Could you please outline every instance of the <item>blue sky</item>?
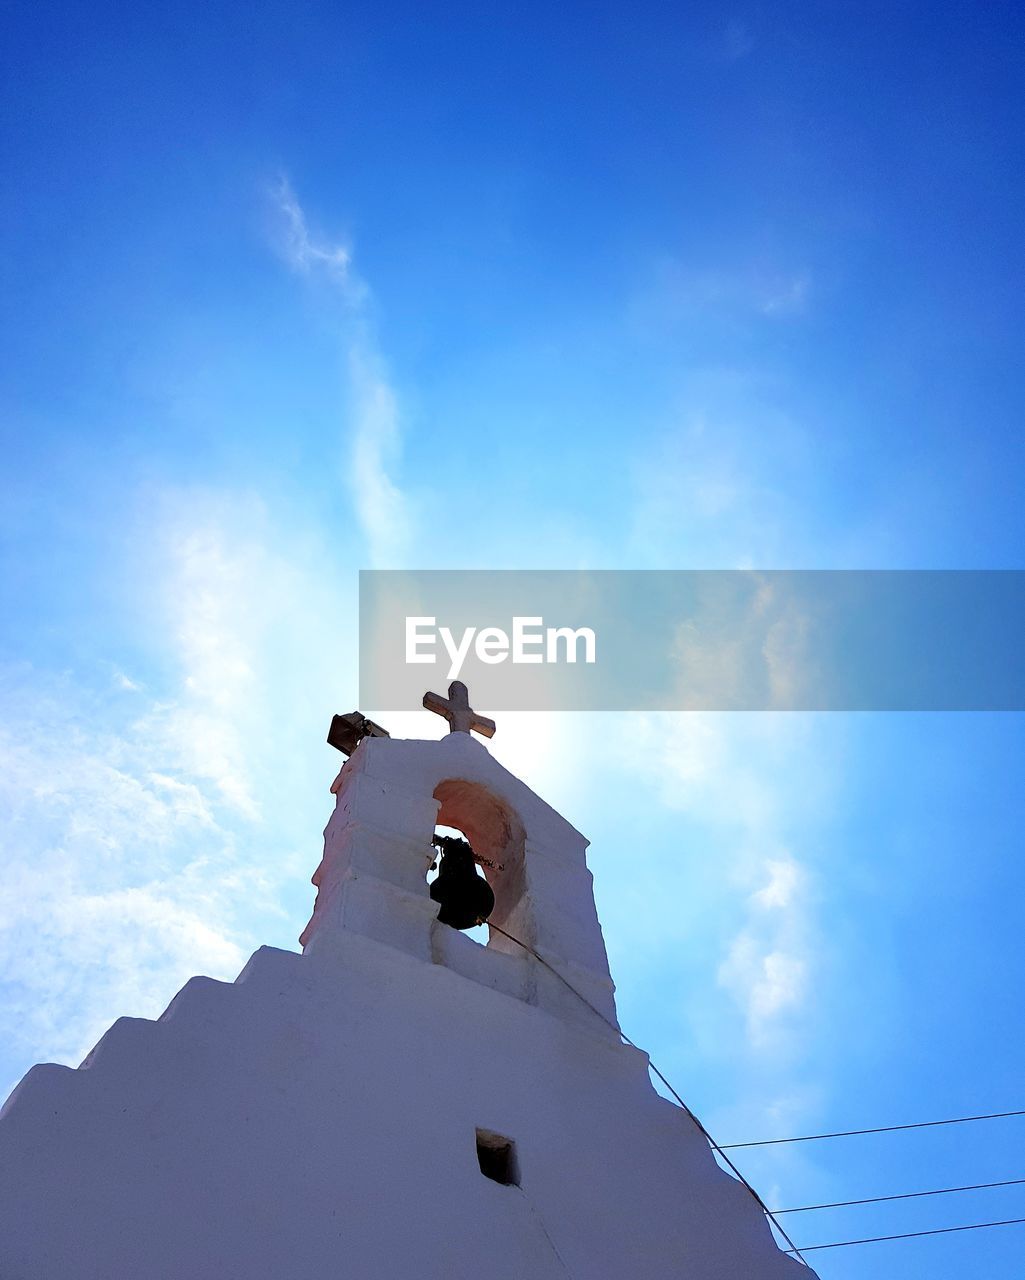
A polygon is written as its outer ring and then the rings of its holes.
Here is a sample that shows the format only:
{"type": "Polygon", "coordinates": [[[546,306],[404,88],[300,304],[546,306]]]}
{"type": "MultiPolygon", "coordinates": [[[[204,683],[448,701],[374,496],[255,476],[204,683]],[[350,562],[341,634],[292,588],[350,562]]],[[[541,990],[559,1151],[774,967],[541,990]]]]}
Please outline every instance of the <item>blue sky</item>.
{"type": "MultiPolygon", "coordinates": [[[[306,920],[337,756],[322,742],[331,713],[355,706],[355,599],[358,568],[1022,568],[1023,111],[1020,9],[1007,4],[551,7],[276,4],[250,6],[15,5],[5,67],[3,244],[0,739],[4,869],[0,898],[0,1079],[10,1085],[37,1059],[77,1061],[115,1016],[157,1013],[192,972],[231,978],[260,942],[292,948],[306,920]]],[[[626,1031],[647,1048],[721,1142],[1022,1107],[1022,721],[1017,715],[503,716],[493,750],[591,838],[596,888],[626,1031]]],[[[1021,1120],[749,1154],[743,1164],[770,1203],[801,1204],[1021,1176],[1021,1120]]],[[[1017,1276],[1025,1236],[1014,1228],[811,1255],[828,1278],[1017,1276]]],[[[803,1243],[1025,1215],[1020,1189],[786,1219],[803,1243]]],[[[442,724],[412,709],[393,729],[433,738],[442,724]]]]}

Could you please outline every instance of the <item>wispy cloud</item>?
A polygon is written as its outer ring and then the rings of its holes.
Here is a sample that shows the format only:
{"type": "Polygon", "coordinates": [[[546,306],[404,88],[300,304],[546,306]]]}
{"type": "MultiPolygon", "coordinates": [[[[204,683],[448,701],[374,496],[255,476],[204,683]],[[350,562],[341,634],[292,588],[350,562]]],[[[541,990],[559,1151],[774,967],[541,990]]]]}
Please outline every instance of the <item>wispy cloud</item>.
{"type": "Polygon", "coordinates": [[[746,897],[747,922],[730,944],[728,953],[719,970],[719,982],[734,996],[744,1011],[750,1040],[755,1047],[769,1046],[778,1035],[782,1021],[788,1014],[800,1012],[807,990],[811,955],[806,936],[805,872],[793,857],[786,853],[778,857],[765,857],[759,870],[761,884],[746,897]]]}
{"type": "Polygon", "coordinates": [[[370,290],[354,270],[352,252],[347,244],[319,237],[311,231],[308,219],[287,178],[281,177],[274,187],[274,200],[280,219],[279,251],[291,268],[306,277],[320,275],[335,289],[345,308],[347,328],[347,365],[351,406],[347,482],[359,524],[366,541],[370,564],[374,567],[397,567],[410,543],[410,502],[395,478],[401,458],[402,440],[397,396],[372,331],[369,313],[371,298],[370,290]]]}
{"type": "Polygon", "coordinates": [[[290,267],[301,273],[310,273],[316,270],[324,271],[340,286],[344,288],[351,301],[360,301],[365,295],[365,291],[351,272],[352,256],[347,244],[316,239],[311,233],[304,213],[287,178],[281,175],[273,187],[274,200],[281,219],[279,249],[290,267]]]}
{"type": "Polygon", "coordinates": [[[793,578],[775,578],[752,571],[747,574],[700,574],[693,601],[688,602],[686,614],[674,629],[669,654],[675,689],[672,705],[693,710],[751,708],[786,710],[814,705],[821,683],[808,640],[814,623],[812,602],[802,595],[793,578]]]}
{"type": "Polygon", "coordinates": [[[813,275],[807,267],[783,260],[754,258],[716,266],[667,255],[658,260],[632,301],[631,316],[636,327],[645,332],[692,330],[704,340],[710,325],[731,335],[751,328],[754,323],[794,321],[806,313],[813,299],[813,275]]]}
{"type": "Polygon", "coordinates": [[[358,518],[367,540],[372,567],[397,567],[409,543],[410,519],[408,498],[391,477],[401,453],[401,438],[396,397],[379,357],[363,344],[354,343],[349,350],[349,368],[353,397],[353,422],[350,487],[358,518]]]}
{"type": "Polygon", "coordinates": [[[816,964],[811,871],[801,850],[785,833],[814,811],[817,803],[810,762],[815,757],[814,736],[798,718],[763,715],[696,714],[636,716],[631,736],[634,757],[647,765],[647,779],[664,807],[687,814],[709,842],[704,855],[701,890],[723,904],[717,981],[735,1002],[744,1019],[750,1049],[760,1053],[783,1049],[803,1016],[816,964]]]}
{"type": "Polygon", "coordinates": [[[308,904],[302,899],[286,924],[280,903],[286,891],[305,899],[307,878],[318,860],[316,796],[326,789],[332,761],[320,759],[330,698],[341,694],[352,653],[345,631],[349,604],[313,568],[329,563],[325,548],[271,522],[257,501],[181,491],[152,497],[145,511],[147,557],[134,588],[151,621],[146,679],[102,680],[93,688],[87,673],[62,675],[24,667],[0,671],[0,852],[5,868],[0,891],[0,985],[13,1016],[0,1091],[38,1058],[76,1063],[117,1016],[156,1016],[186,979],[199,971],[230,981],[270,928],[283,945],[293,945],[308,904]]]}
{"type": "Polygon", "coordinates": [[[629,546],[636,560],[644,564],[677,568],[792,568],[819,565],[830,550],[825,536],[809,526],[810,494],[816,482],[809,437],[802,425],[764,401],[743,374],[728,367],[695,381],[677,425],[659,434],[632,464],[635,493],[629,546]]]}
{"type": "MultiPolygon", "coordinates": [[[[329,551],[294,528],[275,526],[260,500],[221,491],[160,491],[147,495],[144,530],[127,530],[122,545],[132,548],[135,594],[152,628],[139,669],[111,664],[103,681],[25,668],[0,673],[0,791],[6,815],[0,829],[5,875],[0,891],[0,985],[16,1019],[7,1085],[37,1058],[76,1063],[109,1024],[121,1014],[155,1016],[188,977],[199,971],[230,980],[281,912],[279,897],[291,877],[304,886],[317,859],[317,825],[291,815],[316,812],[316,766],[331,699],[350,700],[354,666],[349,597],[332,588],[329,551]]],[[[372,564],[395,563],[406,545],[409,506],[394,476],[402,451],[397,398],[371,332],[369,291],[355,273],[348,245],[315,235],[287,181],[275,187],[279,251],[296,274],[325,282],[343,308],[351,408],[346,479],[372,564]]]]}
{"type": "Polygon", "coordinates": [[[0,744],[0,782],[7,819],[0,828],[5,872],[0,890],[0,977],[7,1007],[15,1012],[13,1052],[25,1063],[40,1057],[75,1063],[113,1018],[124,1012],[155,1014],[180,982],[196,969],[232,977],[243,954],[234,935],[225,886],[234,862],[233,839],[201,779],[157,773],[150,767],[154,745],[131,720],[112,725],[100,706],[83,704],[73,687],[37,674],[21,684],[21,697],[3,699],[7,730],[0,744]],[[199,874],[196,849],[203,849],[204,874],[199,874]]]}
{"type": "Polygon", "coordinates": [[[809,303],[811,291],[811,275],[805,271],[795,274],[770,277],[762,282],[758,306],[764,315],[781,317],[797,315],[803,313],[809,303]]]}

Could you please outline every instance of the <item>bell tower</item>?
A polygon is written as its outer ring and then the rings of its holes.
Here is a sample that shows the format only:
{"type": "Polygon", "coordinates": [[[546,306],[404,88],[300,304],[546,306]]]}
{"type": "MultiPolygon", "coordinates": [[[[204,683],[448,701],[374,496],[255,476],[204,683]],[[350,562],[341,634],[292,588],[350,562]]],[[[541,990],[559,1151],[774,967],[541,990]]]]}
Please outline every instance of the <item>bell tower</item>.
{"type": "Polygon", "coordinates": [[[31,1069],[0,1115],[0,1258],[16,1280],[94,1280],[130,1275],[135,1280],[270,1280],[329,1275],[352,1280],[458,1280],[484,1274],[495,1280],[790,1280],[813,1273],[779,1250],[750,1191],[721,1169],[692,1117],[654,1092],[645,1055],[619,1036],[614,993],[585,857],[587,840],[470,736],[495,726],[470,710],[465,688],[453,685],[446,700],[429,694],[451,730],[441,741],[393,740],[376,726],[356,743],[335,781],[313,914],[301,937],[302,954],[261,947],[234,983],[192,978],[157,1021],[120,1019],[76,1070],[50,1064],[31,1069]],[[441,920],[426,879],[438,824],[457,829],[481,863],[495,899],[486,947],[441,920]]]}
{"type": "MultiPolygon", "coordinates": [[[[428,963],[442,965],[466,979],[548,1011],[566,1021],[615,1038],[587,1006],[506,934],[511,934],[549,961],[602,1015],[615,1025],[614,991],[585,858],[588,840],[492,757],[484,745],[453,723],[448,735],[438,741],[394,740],[387,737],[365,737],[332,784],[337,804],[326,829],[324,857],[313,878],[318,890],[314,913],[300,940],[308,956],[324,956],[346,946],[353,934],[372,939],[428,963]],[[490,939],[485,948],[437,920],[438,906],[426,892],[426,873],[436,854],[431,842],[437,824],[459,829],[482,861],[495,898],[490,939]]],[[[465,699],[465,687],[454,681],[452,689],[465,699]]]]}

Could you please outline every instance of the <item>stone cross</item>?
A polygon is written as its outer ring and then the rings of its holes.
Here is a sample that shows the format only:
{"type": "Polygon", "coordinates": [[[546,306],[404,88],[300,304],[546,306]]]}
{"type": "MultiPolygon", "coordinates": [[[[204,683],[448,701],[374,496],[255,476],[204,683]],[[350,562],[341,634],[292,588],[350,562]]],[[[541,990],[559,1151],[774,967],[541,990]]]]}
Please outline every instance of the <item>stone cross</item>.
{"type": "Polygon", "coordinates": [[[449,685],[448,698],[432,692],[425,693],[422,705],[427,709],[446,718],[450,724],[449,733],[460,732],[468,733],[472,730],[488,738],[493,737],[496,731],[495,722],[478,714],[470,707],[467,686],[460,681],[454,681],[449,685]]]}

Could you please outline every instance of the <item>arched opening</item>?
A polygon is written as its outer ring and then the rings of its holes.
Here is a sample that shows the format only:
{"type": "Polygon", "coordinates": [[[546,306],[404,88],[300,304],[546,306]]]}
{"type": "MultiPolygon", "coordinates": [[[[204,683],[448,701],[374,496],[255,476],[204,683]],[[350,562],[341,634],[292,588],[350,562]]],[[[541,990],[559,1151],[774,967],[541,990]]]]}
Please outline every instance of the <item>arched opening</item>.
{"type": "MultiPolygon", "coordinates": [[[[495,907],[490,919],[503,928],[523,895],[525,834],[522,824],[513,810],[480,784],[463,779],[448,779],[438,785],[433,794],[440,803],[436,829],[443,834],[456,834],[466,839],[483,863],[478,869],[490,885],[495,895],[495,907]]],[[[464,932],[479,942],[501,951],[511,951],[516,947],[500,934],[484,925],[464,932]]]]}

